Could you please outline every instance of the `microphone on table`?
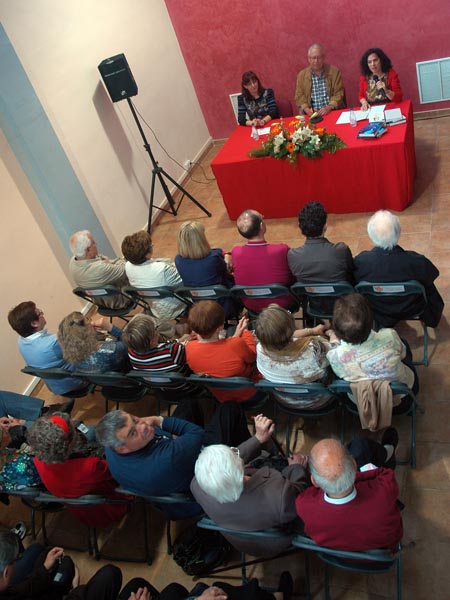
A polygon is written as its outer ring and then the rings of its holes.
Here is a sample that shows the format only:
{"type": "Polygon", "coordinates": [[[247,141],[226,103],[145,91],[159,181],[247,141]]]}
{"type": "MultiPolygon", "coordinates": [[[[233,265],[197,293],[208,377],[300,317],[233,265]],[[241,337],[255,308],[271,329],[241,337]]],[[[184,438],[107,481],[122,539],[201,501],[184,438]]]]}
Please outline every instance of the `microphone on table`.
{"type": "MultiPolygon", "coordinates": [[[[379,91],[381,95],[385,98],[387,98],[386,93],[384,88],[381,88],[379,91]]],[[[373,79],[375,83],[376,84],[379,80],[379,79],[378,75],[373,74],[373,79]]]]}

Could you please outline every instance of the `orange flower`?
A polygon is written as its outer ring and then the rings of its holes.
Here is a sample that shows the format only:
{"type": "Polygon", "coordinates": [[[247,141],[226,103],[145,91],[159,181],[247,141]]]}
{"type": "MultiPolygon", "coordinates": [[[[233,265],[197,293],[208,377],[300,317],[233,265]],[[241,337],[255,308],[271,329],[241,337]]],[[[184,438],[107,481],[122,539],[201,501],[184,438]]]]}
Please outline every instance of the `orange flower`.
{"type": "Polygon", "coordinates": [[[270,129],[270,133],[273,135],[277,135],[281,132],[281,128],[279,124],[273,124],[270,129]]]}
{"type": "Polygon", "coordinates": [[[290,153],[294,152],[295,148],[295,147],[294,143],[290,142],[286,145],[287,152],[288,151],[290,153]]]}
{"type": "Polygon", "coordinates": [[[321,127],[323,128],[315,128],[315,133],[320,136],[321,134],[322,136],[325,132],[325,128],[321,127]]]}
{"type": "Polygon", "coordinates": [[[299,123],[298,119],[294,119],[296,120],[292,120],[289,124],[290,127],[293,127],[298,125],[299,123]]]}

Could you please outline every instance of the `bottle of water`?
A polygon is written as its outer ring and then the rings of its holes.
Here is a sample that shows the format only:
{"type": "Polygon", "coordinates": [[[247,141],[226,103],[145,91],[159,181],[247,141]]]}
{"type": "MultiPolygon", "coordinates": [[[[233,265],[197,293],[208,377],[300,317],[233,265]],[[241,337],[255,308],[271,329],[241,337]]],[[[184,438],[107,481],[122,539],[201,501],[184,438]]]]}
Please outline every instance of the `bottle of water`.
{"type": "Polygon", "coordinates": [[[350,124],[352,127],[356,127],[357,123],[356,115],[354,110],[355,109],[351,108],[349,114],[349,120],[350,124]]]}
{"type": "Polygon", "coordinates": [[[258,141],[260,137],[257,129],[255,125],[252,125],[252,130],[251,137],[256,141],[258,141]]]}

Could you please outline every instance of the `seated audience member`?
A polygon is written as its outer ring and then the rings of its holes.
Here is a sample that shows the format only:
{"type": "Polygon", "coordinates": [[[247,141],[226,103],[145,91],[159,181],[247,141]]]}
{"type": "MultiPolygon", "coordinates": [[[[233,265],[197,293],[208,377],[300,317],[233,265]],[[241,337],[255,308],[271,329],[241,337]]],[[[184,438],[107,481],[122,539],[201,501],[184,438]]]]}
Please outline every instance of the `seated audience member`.
{"type": "MultiPolygon", "coordinates": [[[[294,317],[285,309],[275,304],[271,304],[260,313],[256,322],[257,352],[257,367],[260,374],[269,381],[276,383],[300,383],[321,382],[326,384],[330,377],[329,363],[325,355],[331,346],[327,339],[322,337],[326,326],[321,325],[311,328],[296,330],[294,317]]],[[[277,396],[282,403],[294,407],[315,409],[324,405],[331,399],[329,394],[318,397],[314,400],[289,397],[277,392],[277,396]]]]}
{"type": "Polygon", "coordinates": [[[238,97],[238,121],[240,125],[263,127],[271,120],[279,117],[279,111],[275,99],[273,90],[270,88],[264,88],[256,74],[252,71],[247,71],[243,73],[241,82],[242,92],[238,97]]]}
{"type": "MultiPolygon", "coordinates": [[[[8,315],[9,324],[19,335],[18,345],[20,353],[28,366],[36,368],[62,368],[70,371],[74,367],[63,358],[62,350],[55,334],[50,334],[47,330],[44,312],[36,307],[35,302],[27,301],[21,303],[11,310],[8,315]]],[[[45,380],[47,387],[55,394],[63,394],[82,386],[82,381],[67,376],[67,379],[45,380]]]]}
{"type": "MultiPolygon", "coordinates": [[[[259,285],[276,283],[288,286],[294,281],[288,265],[287,255],[289,248],[287,244],[270,244],[265,240],[266,226],[262,215],[254,210],[246,210],[239,217],[237,221],[237,227],[240,234],[249,241],[243,246],[234,246],[231,252],[235,283],[239,285],[259,285]]],[[[242,303],[251,310],[258,311],[271,303],[271,299],[259,299],[251,300],[245,299],[242,303]]],[[[279,297],[276,303],[288,308],[292,300],[288,297],[279,297]]]]}
{"type": "MultiPolygon", "coordinates": [[[[306,239],[304,246],[296,248],[291,248],[288,253],[288,261],[289,267],[298,282],[305,284],[348,282],[353,283],[353,259],[349,248],[344,242],[332,243],[324,236],[327,230],[327,214],[321,202],[309,202],[300,211],[298,215],[299,228],[306,239]]],[[[335,300],[330,298],[317,299],[310,299],[311,306],[316,309],[331,313],[335,300]]]]}
{"type": "MultiPolygon", "coordinates": [[[[69,266],[72,277],[76,285],[85,288],[92,288],[110,285],[120,288],[127,285],[128,281],[125,272],[125,261],[121,258],[110,259],[98,253],[97,245],[90,232],[86,230],[76,232],[72,235],[69,241],[70,248],[73,254],[69,266]]],[[[121,308],[127,306],[130,302],[125,298],[118,296],[116,298],[104,299],[97,297],[93,299],[96,304],[103,305],[113,308],[121,308]]]]}
{"type": "Polygon", "coordinates": [[[108,319],[104,317],[93,322],[78,311],[74,311],[62,320],[58,329],[58,340],[61,346],[65,360],[72,364],[76,371],[88,372],[125,371],[129,369],[126,346],[120,340],[123,331],[110,323],[108,319]],[[108,339],[102,342],[98,340],[96,330],[105,330],[118,340],[108,339]]]}
{"type": "Polygon", "coordinates": [[[387,464],[388,448],[392,453],[398,440],[395,429],[388,429],[382,441],[384,446],[370,440],[359,440],[357,449],[350,447],[350,452],[356,455],[356,460],[337,439],[324,439],[314,445],[309,456],[308,463],[312,485],[297,496],[296,503],[297,514],[303,521],[305,533],[319,545],[350,551],[362,551],[371,549],[386,548],[394,551],[401,540],[403,532],[401,514],[397,503],[399,490],[394,471],[380,465],[387,464]],[[357,471],[357,467],[363,468],[363,472],[357,471]]]}
{"type": "MultiPolygon", "coordinates": [[[[236,403],[227,403],[218,407],[206,430],[190,422],[176,417],[151,416],[141,418],[119,410],[108,412],[99,422],[96,430],[98,442],[104,446],[109,469],[116,480],[127,490],[143,496],[188,492],[190,483],[194,474],[194,465],[202,445],[221,443],[236,446],[250,437],[244,413],[236,403]]],[[[198,510],[196,506],[183,510],[186,514],[194,508],[198,515],[198,510]]]]}
{"type": "MultiPolygon", "coordinates": [[[[3,428],[8,427],[10,418],[20,420],[22,424],[28,427],[40,416],[45,409],[49,410],[51,407],[44,407],[44,401],[37,398],[2,390],[0,393],[0,424],[4,426],[3,428]]],[[[58,406],[60,410],[62,405],[52,405],[58,406]]]]}
{"type": "MultiPolygon", "coordinates": [[[[197,338],[188,342],[186,346],[186,355],[189,366],[196,373],[205,374],[215,377],[225,377],[240,376],[258,380],[258,375],[255,364],[256,358],[256,343],[252,334],[248,329],[248,319],[244,317],[240,319],[233,336],[221,339],[221,333],[224,327],[225,315],[223,308],[216,301],[201,301],[194,304],[189,313],[188,322],[193,334],[197,338]]],[[[214,389],[211,390],[220,403],[232,399],[240,402],[252,399],[255,390],[245,388],[241,390],[233,390],[230,397],[230,391],[214,389]]]]}
{"type": "MultiPolygon", "coordinates": [[[[158,333],[155,321],[150,316],[143,314],[136,314],[123,330],[122,340],[128,347],[128,357],[132,368],[138,371],[143,375],[161,375],[175,373],[188,377],[192,372],[186,361],[186,357],[184,341],[190,339],[190,335],[183,336],[178,340],[163,342],[158,342],[158,333]]],[[[175,384],[168,385],[167,390],[176,393],[182,392],[189,393],[198,389],[194,386],[185,383],[175,384]]]]}
{"type": "MultiPolygon", "coordinates": [[[[243,531],[256,531],[276,527],[284,528],[296,520],[295,501],[298,494],[306,488],[309,483],[305,468],[306,460],[302,455],[295,455],[288,460],[289,464],[281,473],[277,470],[264,466],[256,470],[252,468],[245,469],[244,466],[261,454],[261,446],[268,441],[274,430],[274,423],[261,414],[255,417],[256,434],[236,448],[232,448],[222,445],[211,445],[202,450],[195,464],[195,477],[190,485],[192,493],[207,515],[222,527],[243,531]]],[[[270,556],[286,550],[290,546],[291,538],[270,541],[264,540],[246,540],[227,533],[223,535],[239,550],[254,555],[270,556]]]]}
{"type": "MultiPolygon", "coordinates": [[[[178,253],[175,258],[175,264],[185,286],[192,287],[197,287],[217,285],[222,285],[228,288],[233,287],[234,279],[229,273],[228,263],[231,267],[231,258],[229,254],[224,255],[221,248],[211,248],[205,234],[205,229],[203,224],[197,221],[189,221],[181,225],[178,235],[178,253]]],[[[236,312],[235,302],[229,297],[217,300],[224,308],[227,317],[234,316],[236,312]]]]}
{"type": "MultiPolygon", "coordinates": [[[[113,493],[117,485],[110,473],[106,461],[91,454],[91,450],[84,436],[78,432],[70,418],[66,413],[57,413],[39,418],[28,430],[27,439],[35,456],[34,462],[42,481],[49,492],[57,496],[72,498],[87,494],[104,494],[118,499],[124,497],[113,493]]],[[[128,509],[126,505],[103,504],[98,506],[78,507],[69,506],[68,509],[81,521],[85,524],[92,527],[104,527],[122,518],[128,509]]]]}
{"type": "Polygon", "coordinates": [[[308,50],[308,58],[309,66],[298,73],[297,79],[295,99],[297,106],[306,114],[310,116],[316,111],[320,116],[324,116],[332,110],[345,107],[344,98],[345,93],[340,71],[335,66],[329,65],[324,63],[325,54],[322,45],[315,43],[308,50]]]}
{"type": "Polygon", "coordinates": [[[354,274],[356,282],[367,281],[377,283],[386,283],[416,280],[424,286],[427,299],[426,304],[422,297],[413,296],[393,297],[387,298],[371,296],[370,301],[377,323],[384,327],[393,327],[400,320],[423,313],[423,319],[426,325],[433,327],[437,326],[441,318],[444,306],[444,302],[434,283],[439,275],[439,271],[431,261],[424,256],[413,251],[403,249],[398,243],[401,231],[399,218],[388,211],[382,210],[375,213],[369,220],[367,228],[368,234],[375,246],[372,250],[362,252],[354,258],[355,270],[354,274]]]}
{"type": "Polygon", "coordinates": [[[392,64],[388,56],[379,48],[370,48],[365,51],[360,60],[361,70],[359,85],[359,98],[362,110],[367,111],[371,104],[391,102],[402,102],[403,95],[398,75],[392,67],[392,64]]]}
{"type": "MultiPolygon", "coordinates": [[[[125,268],[130,284],[137,288],[166,287],[176,288],[182,286],[183,282],[176,268],[168,259],[158,258],[153,258],[153,246],[150,234],[145,231],[141,231],[125,237],[122,243],[122,251],[127,261],[125,268]]],[[[151,308],[158,322],[169,321],[178,317],[186,311],[186,304],[174,297],[152,301],[151,308]]]]}
{"type": "Polygon", "coordinates": [[[332,346],[331,350],[326,355],[334,372],[339,378],[352,382],[375,379],[385,380],[390,382],[397,381],[405,384],[417,394],[419,385],[417,374],[412,363],[411,352],[406,342],[401,340],[396,331],[388,328],[377,331],[372,331],[373,315],[369,302],[365,297],[359,294],[348,294],[337,299],[335,304],[332,323],[333,329],[328,332],[332,346]]]}

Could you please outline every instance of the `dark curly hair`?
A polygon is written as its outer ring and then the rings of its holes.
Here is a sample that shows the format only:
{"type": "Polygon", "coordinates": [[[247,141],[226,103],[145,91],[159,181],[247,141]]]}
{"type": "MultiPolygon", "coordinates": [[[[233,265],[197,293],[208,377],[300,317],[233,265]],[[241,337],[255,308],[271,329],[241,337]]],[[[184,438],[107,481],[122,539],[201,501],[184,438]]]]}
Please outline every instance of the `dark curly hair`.
{"type": "Polygon", "coordinates": [[[319,237],[323,232],[327,219],[327,214],[322,204],[316,201],[313,201],[306,204],[300,211],[298,215],[298,221],[300,230],[306,237],[311,238],[319,237]]]}
{"type": "Polygon", "coordinates": [[[368,57],[372,54],[376,54],[380,58],[381,64],[381,68],[383,73],[387,73],[392,67],[391,61],[381,48],[370,48],[365,51],[361,58],[360,62],[361,72],[364,76],[370,76],[372,73],[368,66],[368,57]]]}
{"type": "Polygon", "coordinates": [[[142,230],[131,235],[126,236],[123,241],[121,247],[123,255],[126,260],[135,265],[143,264],[147,259],[147,255],[153,250],[151,235],[147,232],[142,230]]]}

